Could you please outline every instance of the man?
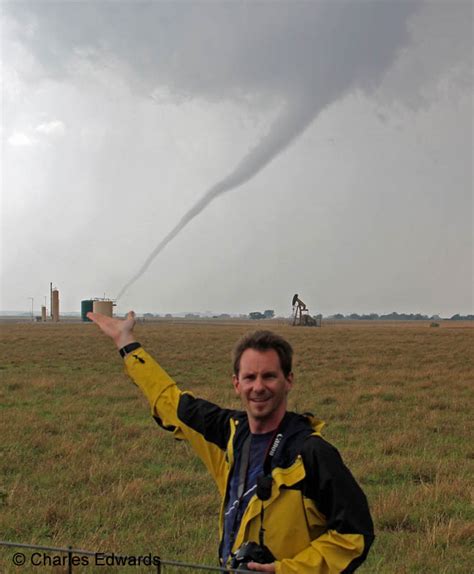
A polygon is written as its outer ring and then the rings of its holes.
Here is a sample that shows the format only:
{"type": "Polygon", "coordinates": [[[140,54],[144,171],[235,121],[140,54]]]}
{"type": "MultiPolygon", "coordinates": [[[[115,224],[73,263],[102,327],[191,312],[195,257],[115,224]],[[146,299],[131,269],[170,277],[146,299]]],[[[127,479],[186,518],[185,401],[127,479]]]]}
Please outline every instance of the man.
{"type": "Polygon", "coordinates": [[[352,572],[364,561],[373,539],[373,526],[365,496],[342,461],[336,449],[321,438],[320,431],[323,424],[309,415],[301,415],[287,411],[287,396],[293,384],[292,349],[289,343],[281,337],[268,331],[259,331],[240,340],[234,351],[233,385],[243,404],[244,412],[225,409],[181,391],[169,376],[144,350],[133,335],[135,316],[131,311],[123,321],[94,313],[87,314],[115,343],[125,361],[127,371],[149,400],[154,418],[165,429],[173,432],[176,438],[188,440],[215,480],[222,498],[219,554],[222,565],[235,567],[245,565],[249,570],[282,574],[327,574],[352,572]]]}

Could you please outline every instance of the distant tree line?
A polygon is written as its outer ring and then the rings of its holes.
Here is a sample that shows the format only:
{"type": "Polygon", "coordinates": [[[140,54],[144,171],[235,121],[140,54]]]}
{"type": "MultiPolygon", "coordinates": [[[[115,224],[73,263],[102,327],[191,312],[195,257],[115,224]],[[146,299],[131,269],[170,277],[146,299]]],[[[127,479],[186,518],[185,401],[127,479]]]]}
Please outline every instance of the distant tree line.
{"type": "MultiPolygon", "coordinates": [[[[442,318],[438,315],[430,316],[418,313],[417,314],[409,313],[411,314],[393,312],[392,313],[379,315],[378,313],[362,314],[353,313],[348,315],[340,314],[339,312],[327,318],[334,319],[367,320],[401,320],[405,321],[416,320],[439,320],[442,318]]],[[[456,314],[449,318],[452,320],[474,320],[474,315],[464,315],[456,314]]]]}
{"type": "MultiPolygon", "coordinates": [[[[328,319],[345,320],[399,320],[403,321],[420,320],[426,320],[437,321],[442,319],[439,315],[434,315],[430,316],[418,313],[416,314],[411,314],[392,312],[392,313],[380,315],[376,313],[362,314],[353,313],[345,315],[341,313],[337,313],[326,318],[328,319]]],[[[268,309],[263,312],[257,311],[252,312],[247,315],[239,314],[239,318],[243,319],[248,317],[253,320],[271,319],[275,317],[275,313],[273,309],[268,309]]],[[[448,319],[461,321],[474,320],[474,315],[471,314],[467,315],[456,314],[448,319]]],[[[167,318],[172,318],[173,314],[162,314],[144,313],[143,316],[146,319],[158,318],[162,317],[167,318]]],[[[197,319],[203,316],[198,313],[187,313],[183,316],[188,319],[197,319]]],[[[226,319],[233,317],[227,313],[220,313],[222,314],[212,316],[212,318],[226,319]]]]}
{"type": "Polygon", "coordinates": [[[262,313],[258,311],[250,312],[249,314],[249,318],[253,320],[266,319],[270,319],[274,318],[275,314],[274,310],[269,309],[267,310],[266,310],[262,313]]]}

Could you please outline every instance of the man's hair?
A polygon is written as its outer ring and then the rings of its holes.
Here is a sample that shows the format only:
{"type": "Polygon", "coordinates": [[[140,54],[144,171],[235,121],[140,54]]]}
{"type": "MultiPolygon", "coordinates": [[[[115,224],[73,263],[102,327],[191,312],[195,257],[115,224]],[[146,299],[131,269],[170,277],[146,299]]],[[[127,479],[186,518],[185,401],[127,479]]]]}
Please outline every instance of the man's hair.
{"type": "Polygon", "coordinates": [[[278,354],[282,371],[286,378],[292,371],[292,364],[293,350],[289,342],[279,335],[267,330],[260,330],[244,335],[236,344],[233,351],[233,371],[237,377],[239,373],[241,357],[245,350],[250,349],[263,352],[273,349],[278,354]]]}

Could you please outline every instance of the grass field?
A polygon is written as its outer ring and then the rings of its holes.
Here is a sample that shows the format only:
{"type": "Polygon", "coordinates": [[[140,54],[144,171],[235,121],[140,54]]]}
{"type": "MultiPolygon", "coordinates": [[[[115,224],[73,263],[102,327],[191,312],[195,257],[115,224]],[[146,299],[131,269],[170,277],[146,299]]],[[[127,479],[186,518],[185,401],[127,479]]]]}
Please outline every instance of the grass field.
{"type": "MultiPolygon", "coordinates": [[[[206,472],[185,443],[176,442],[151,419],[146,401],[124,374],[121,360],[110,342],[91,324],[13,324],[3,325],[0,353],[0,539],[22,542],[110,551],[137,555],[151,553],[169,559],[216,565],[218,497],[206,472]]],[[[474,457],[473,323],[444,322],[436,329],[425,323],[357,323],[327,324],[322,329],[296,328],[271,322],[272,328],[288,338],[296,350],[296,383],[289,400],[292,409],[312,412],[327,423],[324,436],[337,446],[369,498],[376,525],[377,540],[361,573],[469,573],[474,571],[474,518],[472,495],[474,457]]],[[[158,323],[138,324],[137,337],[184,389],[225,406],[239,407],[230,384],[230,348],[242,333],[256,327],[256,323],[158,323]]],[[[65,568],[15,567],[11,561],[14,550],[0,548],[0,572],[66,572],[65,568]]],[[[88,568],[73,572],[118,572],[117,568],[88,568]]],[[[119,572],[146,572],[137,567],[119,572]]],[[[179,571],[165,567],[166,574],[179,571]]]]}

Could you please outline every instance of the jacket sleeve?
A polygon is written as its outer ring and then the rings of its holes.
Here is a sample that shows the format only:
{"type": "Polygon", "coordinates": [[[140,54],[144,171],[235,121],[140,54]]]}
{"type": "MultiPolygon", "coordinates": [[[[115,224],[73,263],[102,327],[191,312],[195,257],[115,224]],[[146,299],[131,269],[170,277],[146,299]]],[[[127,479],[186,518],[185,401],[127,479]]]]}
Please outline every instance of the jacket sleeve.
{"type": "Polygon", "coordinates": [[[373,525],[366,497],[349,470],[344,464],[338,451],[319,436],[313,436],[306,440],[302,453],[306,474],[303,495],[313,500],[318,511],[326,517],[327,529],[323,534],[313,540],[310,545],[293,557],[276,563],[276,574],[321,574],[352,573],[363,563],[374,539],[373,525]]]}
{"type": "Polygon", "coordinates": [[[173,379],[166,372],[142,347],[128,355],[125,359],[126,371],[135,383],[142,391],[149,401],[152,414],[158,424],[166,430],[173,432],[176,439],[186,439],[204,463],[217,484],[220,492],[224,492],[225,486],[223,482],[225,459],[225,451],[230,432],[230,421],[233,411],[221,408],[214,404],[204,400],[196,398],[191,394],[180,390],[173,379]]]}

